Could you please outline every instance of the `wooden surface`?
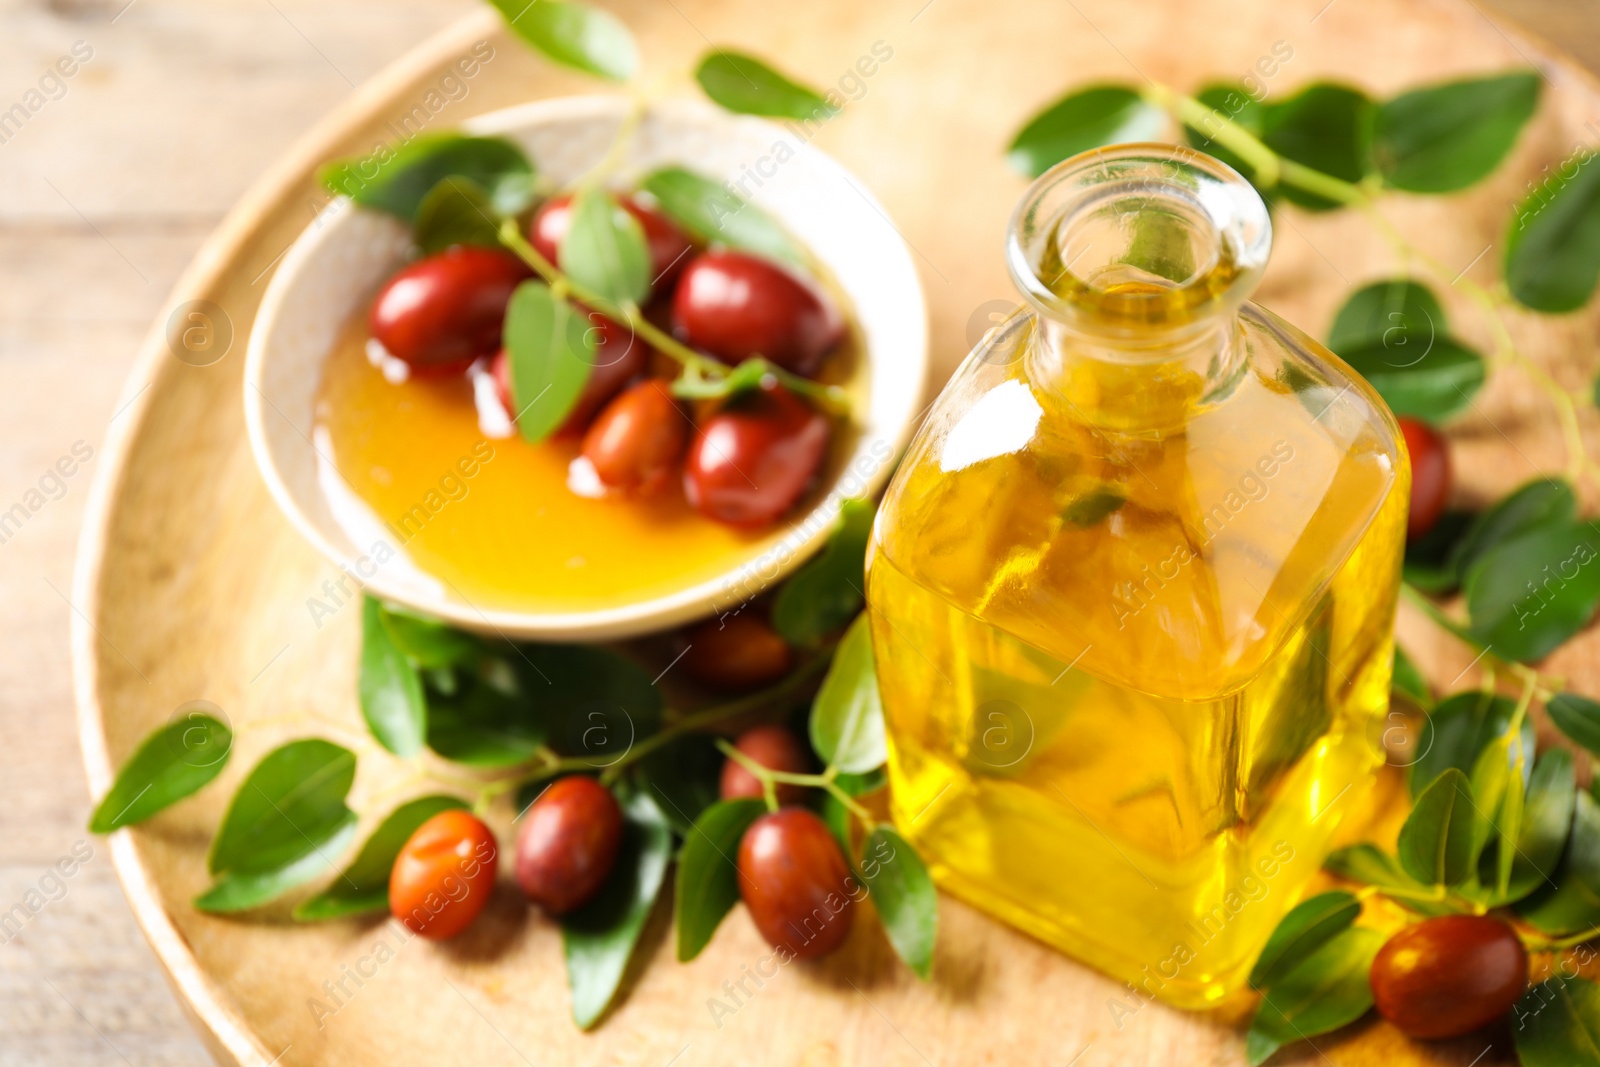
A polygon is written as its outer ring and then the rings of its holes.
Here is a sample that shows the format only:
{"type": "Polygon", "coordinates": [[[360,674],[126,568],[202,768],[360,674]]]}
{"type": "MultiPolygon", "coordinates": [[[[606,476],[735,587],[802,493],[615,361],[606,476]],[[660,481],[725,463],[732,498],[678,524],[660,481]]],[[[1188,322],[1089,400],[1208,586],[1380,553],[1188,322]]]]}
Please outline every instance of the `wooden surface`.
{"type": "MultiPolygon", "coordinates": [[[[0,151],[0,511],[22,502],[29,517],[0,547],[6,650],[0,664],[0,912],[36,903],[20,935],[0,944],[0,1064],[205,1063],[111,873],[110,846],[82,832],[89,808],[73,725],[67,644],[73,542],[105,446],[152,398],[122,393],[141,338],[170,306],[173,282],[227,209],[311,126],[397,55],[473,9],[465,2],[370,3],[62,0],[0,6],[0,109],[19,99],[78,40],[94,54],[0,151]],[[94,456],[35,498],[28,493],[79,441],[94,456]],[[76,848],[94,855],[59,882],[48,871],[76,848]]],[[[914,988],[876,939],[861,938],[836,965],[786,976],[717,1032],[703,1003],[760,948],[741,917],[700,965],[678,968],[661,949],[640,988],[596,1039],[569,1031],[553,934],[504,910],[515,967],[503,972],[473,949],[429,959],[415,950],[318,1032],[303,1001],[367,950],[378,931],[349,926],[323,935],[196,919],[181,904],[198,876],[199,835],[216,817],[203,801],[138,841],[186,870],[172,892],[174,921],[223,975],[228,1000],[286,1063],[413,1061],[405,1033],[368,1036],[382,1005],[401,1004],[423,1032],[452,1035],[465,1061],[679,1063],[1056,1063],[1237,1063],[1231,1030],[1152,1007],[1116,1031],[1102,1007],[1116,987],[946,901],[940,980],[930,991],[914,988]],[[301,964],[291,989],[273,966],[301,964]],[[426,986],[439,996],[411,1002],[399,994],[426,986]],[[435,980],[444,965],[462,995],[435,980]]],[[[1022,184],[1000,170],[997,147],[1022,115],[1072,82],[1095,76],[1133,78],[1130,62],[1177,85],[1244,68],[1279,38],[1297,49],[1274,90],[1331,72],[1352,74],[1382,93],[1430,74],[1484,69],[1536,59],[1536,45],[1500,33],[1464,1],[1394,4],[1365,0],[1306,3],[1195,5],[1186,23],[1131,5],[1087,2],[1008,21],[998,3],[843,5],[842,22],[817,26],[814,7],[678,3],[630,18],[659,70],[705,45],[699,34],[764,48],[820,83],[882,37],[897,53],[822,140],[878,191],[919,252],[944,371],[967,346],[968,319],[986,301],[1010,294],[999,268],[999,231],[1022,184]]],[[[115,756],[185,699],[221,692],[237,720],[290,704],[349,710],[350,619],[311,640],[300,600],[324,575],[266,503],[239,436],[236,358],[163,393],[130,499],[155,509],[119,531],[122,601],[95,619],[115,756]],[[249,612],[249,631],[220,642],[209,611],[249,612]],[[229,526],[258,528],[263,540],[247,546],[220,536],[229,526]],[[158,552],[181,513],[185,555],[158,552]]],[[[1546,116],[1474,206],[1397,204],[1396,216],[1437,253],[1464,266],[1496,235],[1506,199],[1544,162],[1560,156],[1599,107],[1587,83],[1554,69],[1546,116]]],[[[1263,300],[1317,332],[1349,286],[1386,269],[1385,251],[1354,222],[1293,215],[1283,227],[1263,300]]],[[[1506,388],[1459,435],[1469,497],[1499,490],[1556,461],[1525,393],[1506,388]]],[[[1498,5],[1600,64],[1600,11],[1552,0],[1498,5]]],[[[1301,1062],[1378,1063],[1413,1055],[1408,1045],[1375,1027],[1300,1053],[1301,1062]]],[[[523,77],[472,87],[460,113],[580,82],[556,79],[509,49],[500,53],[523,77]]],[[[235,304],[247,319],[255,279],[283,244],[250,245],[235,304]]],[[[1548,348],[1581,360],[1593,352],[1593,320],[1585,315],[1548,348]]],[[[310,216],[296,200],[265,237],[289,235],[310,216]]],[[[1465,1043],[1438,1049],[1438,1062],[1468,1064],[1483,1048],[1465,1043]]],[[[1576,657],[1560,667],[1592,693],[1600,677],[1576,657]]]]}

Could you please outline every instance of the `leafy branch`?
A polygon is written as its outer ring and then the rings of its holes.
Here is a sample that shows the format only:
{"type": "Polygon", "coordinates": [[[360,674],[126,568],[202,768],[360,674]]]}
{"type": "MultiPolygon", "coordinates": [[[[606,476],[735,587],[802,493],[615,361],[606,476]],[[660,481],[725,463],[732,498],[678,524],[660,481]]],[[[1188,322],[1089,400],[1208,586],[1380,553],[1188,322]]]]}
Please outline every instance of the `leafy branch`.
{"type": "Polygon", "coordinates": [[[834,413],[847,414],[850,409],[848,396],[839,386],[822,384],[792,373],[760,357],[745,361],[739,368],[733,368],[695,351],[649,321],[633,301],[620,301],[576,280],[548,260],[524,237],[515,219],[504,219],[498,224],[498,239],[539,274],[555,297],[562,300],[576,300],[625,326],[658,350],[676,361],[697,380],[724,381],[734,374],[770,376],[795,393],[806,396],[834,413]]]}

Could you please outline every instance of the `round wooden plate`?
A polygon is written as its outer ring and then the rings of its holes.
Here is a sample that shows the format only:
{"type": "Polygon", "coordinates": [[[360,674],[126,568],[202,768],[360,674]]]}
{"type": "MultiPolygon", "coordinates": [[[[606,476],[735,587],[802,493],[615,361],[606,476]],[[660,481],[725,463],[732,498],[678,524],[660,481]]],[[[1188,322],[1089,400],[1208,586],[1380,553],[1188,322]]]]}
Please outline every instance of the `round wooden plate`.
{"type": "MultiPolygon", "coordinates": [[[[1129,990],[946,898],[933,982],[921,985],[896,961],[875,923],[861,922],[846,948],[825,962],[752,975],[769,953],[739,908],[696,962],[676,964],[664,907],[645,936],[644,961],[616,1009],[592,1034],[571,1026],[558,932],[505,886],[471,934],[446,946],[401,941],[384,923],[293,924],[282,907],[233,920],[197,914],[188,902],[205,884],[205,846],[237,777],[274,744],[307,733],[360,743],[354,681],[360,624],[351,585],[296,535],[271,504],[247,449],[241,399],[244,340],[275,261],[326,200],[311,178],[315,164],[523,100],[596,88],[533,57],[488,12],[461,22],[365,86],[247,196],[197,256],[147,340],[96,484],[80,552],[73,637],[81,734],[92,790],[100,794],[141,737],[191,700],[218,704],[236,727],[240,749],[223,780],[140,828],[113,836],[112,854],[136,915],[221,1062],[248,1064],[538,1063],[707,1064],[1242,1064],[1237,1024],[1151,1005],[1129,1014],[1129,990]],[[209,343],[184,348],[185,328],[214,329],[209,343]],[[471,77],[454,64],[476,54],[471,77]]],[[[710,42],[739,44],[841,94],[844,111],[810,136],[868,183],[915,251],[931,310],[936,382],[1015,298],[1000,263],[1004,224],[1025,183],[1004,166],[1004,145],[1024,117],[1068,88],[1097,78],[1136,82],[1144,75],[1184,88],[1253,72],[1275,94],[1332,75],[1385,95],[1429,80],[1534,65],[1547,77],[1542,108],[1507,164],[1466,196],[1385,198],[1381,210],[1442,261],[1485,283],[1494,281],[1509,207],[1544,166],[1597,139],[1587,117],[1600,113],[1600,86],[1574,63],[1460,0],[1079,0],[1057,5],[1018,0],[832,0],[786,5],[686,0],[606,0],[640,38],[653,87],[688,92],[684,74],[710,42]]],[[[1279,210],[1277,248],[1258,299],[1317,334],[1353,287],[1402,268],[1370,224],[1349,212],[1318,216],[1279,210]]],[[[1452,431],[1465,500],[1481,501],[1563,461],[1560,441],[1541,394],[1507,371],[1452,431]]],[[[1287,1051],[1275,1063],[1511,1063],[1506,1033],[1415,1045],[1385,1026],[1364,1024],[1287,1051]]],[[[1594,310],[1556,319],[1521,315],[1511,326],[1520,345],[1575,390],[1593,378],[1594,310]]],[[[376,816],[402,796],[410,769],[382,756],[364,759],[351,803],[376,816]]],[[[1406,619],[1409,642],[1442,684],[1469,658],[1406,619]]],[[[1582,692],[1600,693],[1600,655],[1580,640],[1550,666],[1582,692]]],[[[1445,279],[1437,280],[1456,334],[1488,351],[1487,329],[1445,279]]],[[[775,163],[751,159],[752,184],[775,163]]]]}

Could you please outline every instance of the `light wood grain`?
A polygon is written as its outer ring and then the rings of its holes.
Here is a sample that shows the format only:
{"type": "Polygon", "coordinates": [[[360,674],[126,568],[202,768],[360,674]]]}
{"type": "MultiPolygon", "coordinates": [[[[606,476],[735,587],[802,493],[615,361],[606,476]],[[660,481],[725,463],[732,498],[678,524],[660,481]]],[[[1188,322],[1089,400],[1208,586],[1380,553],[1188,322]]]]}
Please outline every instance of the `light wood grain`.
{"type": "MultiPolygon", "coordinates": [[[[72,541],[134,351],[182,267],[227,207],[309,125],[405,47],[443,26],[469,3],[347,4],[140,1],[119,18],[120,1],[0,5],[0,97],[7,105],[78,38],[93,43],[97,57],[0,152],[0,495],[8,508],[80,439],[97,455],[0,550],[7,653],[0,657],[0,774],[9,803],[0,812],[0,908],[20,900],[81,837],[88,809],[72,728],[65,647],[72,541]]],[[[1019,115],[1081,77],[1133,76],[1115,50],[1175,85],[1246,65],[1279,35],[1298,50],[1280,81],[1288,87],[1317,74],[1358,72],[1377,91],[1408,84],[1422,71],[1465,71],[1542,54],[1516,36],[1505,40],[1472,8],[1425,2],[1406,15],[1387,5],[1340,0],[1311,25],[1317,5],[1248,5],[1239,17],[1198,10],[1183,23],[1134,5],[1080,4],[1112,45],[1069,8],[1042,15],[938,0],[910,24],[919,2],[824,22],[808,8],[779,13],[758,4],[691,7],[693,26],[669,8],[635,22],[661,69],[714,38],[760,45],[820,82],[881,35],[922,73],[902,78],[892,61],[820,143],[862,173],[921,251],[945,371],[966,346],[966,318],[986,299],[1010,296],[998,267],[998,233],[1021,184],[998,169],[998,146],[1019,115]],[[1003,57],[1010,46],[1033,54],[1026,64],[1003,57]]],[[[1063,981],[1059,959],[947,902],[948,943],[980,946],[941,957],[942,985],[924,995],[908,989],[877,943],[858,947],[842,967],[784,979],[717,1032],[709,1030],[678,1062],[859,1063],[1068,1062],[1089,1041],[1081,1062],[1237,1062],[1230,1032],[1152,1007],[1120,1031],[1081,1022],[1079,1007],[1103,1003],[1106,983],[1085,974],[1063,981]],[[974,1054],[957,1042],[976,1029],[988,1042],[974,1054]]],[[[0,947],[0,1064],[200,1063],[205,1055],[188,1035],[110,876],[107,847],[96,841],[96,854],[18,938],[0,947]]],[[[703,1000],[725,976],[678,968],[659,950],[651,980],[596,1040],[567,1034],[554,940],[541,925],[512,947],[518,962],[507,982],[549,991],[530,1011],[528,989],[486,989],[472,1002],[537,1062],[665,1062],[679,1050],[664,1038],[705,1022],[703,1000]]],[[[160,590],[121,625],[159,625],[151,634],[108,634],[152,680],[148,687],[123,666],[115,753],[199,686],[245,686],[304,617],[284,609],[254,613],[258,640],[218,652],[202,618],[175,608],[195,595],[195,570],[169,560],[130,576],[160,590]]],[[[221,387],[165,410],[187,433],[164,475],[154,470],[139,492],[166,501],[185,477],[191,497],[210,493],[185,457],[210,452],[237,495],[186,508],[203,537],[222,520],[266,525],[274,545],[257,552],[195,556],[227,597],[272,596],[322,579],[269,511],[224,423],[237,420],[237,398],[221,387]]],[[[1316,331],[1351,284],[1387,268],[1386,250],[1343,221],[1295,217],[1281,235],[1265,301],[1316,331]]],[[[1535,399],[1508,387],[1460,435],[1469,497],[1480,498],[1556,462],[1535,399]],[[1531,462],[1513,456],[1496,426],[1513,436],[1531,462]]],[[[1463,265],[1495,234],[1506,195],[1571,141],[1546,121],[1476,209],[1395,203],[1408,229],[1463,265]]],[[[272,686],[280,668],[300,679],[263,702],[323,699],[346,708],[348,632],[289,650],[255,684],[272,686]]],[[[228,990],[269,1037],[306,1009],[261,995],[272,976],[236,959],[228,990]]],[[[460,1001],[417,1009],[430,1030],[480,1031],[462,1044],[488,1062],[522,1062],[460,1001]]],[[[1521,7],[1567,47],[1594,49],[1600,18],[1591,8],[1524,0],[1521,7]]],[[[1331,1063],[1387,1063],[1410,1048],[1379,1026],[1355,1040],[1318,1042],[1331,1063]]],[[[293,1049],[283,1062],[360,1062],[374,1053],[349,1034],[293,1049]]],[[[1569,125],[1594,112],[1591,91],[1565,69],[1551,75],[1569,125]]],[[[1569,350],[1574,386],[1585,381],[1594,325],[1586,317],[1547,350],[1569,350]]],[[[194,860],[184,828],[208,829],[216,813],[203,805],[161,833],[194,860]]],[[[1600,692],[1594,656],[1575,651],[1553,667],[1600,692]]],[[[753,934],[729,928],[718,941],[730,960],[753,958],[753,934]]],[[[1464,1042],[1441,1050],[1439,1062],[1469,1063],[1482,1047],[1464,1042]]],[[[502,100],[554,90],[534,72],[502,100]]],[[[1445,645],[1431,650],[1441,682],[1459,670],[1445,645]]],[[[325,1028],[360,1031],[360,1000],[325,1028]]],[[[396,1062],[427,1062],[406,1043],[382,1041],[396,1062]]],[[[126,531],[135,549],[160,526],[126,531]]],[[[469,959],[458,965],[477,981],[485,968],[469,959]]]]}

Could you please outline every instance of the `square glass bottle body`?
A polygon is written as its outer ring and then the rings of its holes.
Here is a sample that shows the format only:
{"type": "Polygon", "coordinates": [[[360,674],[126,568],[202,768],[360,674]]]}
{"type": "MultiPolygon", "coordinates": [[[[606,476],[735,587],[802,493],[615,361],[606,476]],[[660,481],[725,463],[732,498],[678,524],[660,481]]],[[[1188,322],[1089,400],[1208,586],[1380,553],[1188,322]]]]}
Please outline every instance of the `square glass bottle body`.
{"type": "Polygon", "coordinates": [[[1169,1003],[1202,1008],[1240,986],[1270,932],[1316,872],[1342,817],[1365,796],[1378,763],[1410,475],[1392,418],[1374,393],[1332,354],[1265,311],[1245,305],[1174,341],[1172,351],[1127,358],[1037,315],[1017,315],[971,355],[941,396],[888,491],[869,552],[867,596],[889,735],[894,820],[949,892],[1169,1003]]]}

